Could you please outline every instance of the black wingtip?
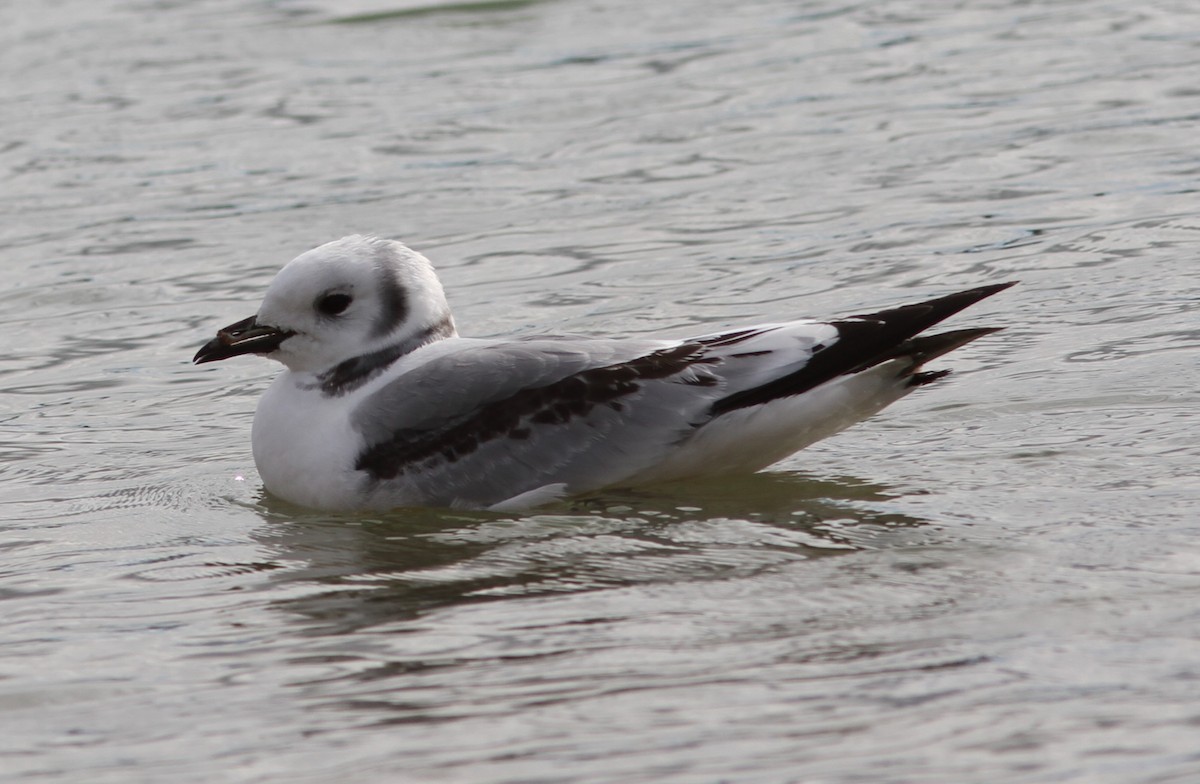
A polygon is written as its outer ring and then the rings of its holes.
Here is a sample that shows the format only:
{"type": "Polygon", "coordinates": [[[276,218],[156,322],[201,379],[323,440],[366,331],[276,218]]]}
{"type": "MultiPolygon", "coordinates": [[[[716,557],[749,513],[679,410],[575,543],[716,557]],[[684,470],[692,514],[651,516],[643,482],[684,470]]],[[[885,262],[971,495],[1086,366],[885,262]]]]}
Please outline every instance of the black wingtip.
{"type": "Polygon", "coordinates": [[[1001,331],[1004,327],[985,327],[981,328],[971,328],[949,331],[931,335],[912,338],[909,342],[911,349],[905,353],[915,359],[918,366],[957,349],[981,337],[1001,331]]]}
{"type": "Polygon", "coordinates": [[[966,290],[918,303],[855,316],[853,318],[871,321],[889,322],[908,330],[910,335],[916,334],[984,299],[1016,285],[1020,281],[1011,281],[1003,283],[987,285],[966,290]]]}
{"type": "Polygon", "coordinates": [[[715,415],[765,402],[780,397],[800,394],[840,375],[860,372],[896,357],[910,357],[914,361],[905,372],[918,385],[931,382],[946,375],[940,372],[915,374],[923,363],[997,329],[991,328],[964,329],[918,338],[918,334],[977,302],[1016,285],[1017,280],[978,287],[922,302],[830,322],[838,329],[839,337],[831,347],[817,353],[800,370],[757,387],[737,392],[714,402],[711,411],[715,415]]]}
{"type": "Polygon", "coordinates": [[[951,299],[957,297],[961,297],[969,300],[968,304],[972,304],[986,298],[1008,289],[1018,284],[1020,280],[1014,280],[1005,282],[978,287],[961,292],[955,295],[949,295],[946,299],[951,299]]]}
{"type": "Polygon", "coordinates": [[[989,296],[1017,285],[1021,281],[1017,280],[1013,280],[1005,282],[977,287],[961,293],[965,294],[973,291],[982,293],[981,298],[989,296]]]}

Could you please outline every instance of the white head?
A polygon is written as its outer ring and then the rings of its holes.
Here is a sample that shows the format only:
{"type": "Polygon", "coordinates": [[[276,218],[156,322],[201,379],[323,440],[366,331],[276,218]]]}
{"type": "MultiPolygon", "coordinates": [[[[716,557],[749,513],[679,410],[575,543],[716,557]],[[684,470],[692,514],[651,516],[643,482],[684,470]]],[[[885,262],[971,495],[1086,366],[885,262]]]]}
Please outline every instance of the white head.
{"type": "Polygon", "coordinates": [[[409,351],[427,342],[456,334],[442,287],[428,259],[397,241],[354,235],[321,246],[302,254],[285,266],[270,284],[257,315],[224,329],[196,355],[195,362],[211,361],[253,352],[279,361],[293,371],[320,373],[353,358],[406,346],[409,351]]]}

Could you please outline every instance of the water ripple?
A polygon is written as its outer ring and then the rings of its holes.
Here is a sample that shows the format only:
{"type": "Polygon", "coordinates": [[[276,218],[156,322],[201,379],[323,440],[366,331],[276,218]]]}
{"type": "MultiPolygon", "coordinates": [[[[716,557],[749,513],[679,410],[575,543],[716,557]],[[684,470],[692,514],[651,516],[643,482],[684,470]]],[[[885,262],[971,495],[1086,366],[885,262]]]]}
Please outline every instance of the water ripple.
{"type": "Polygon", "coordinates": [[[12,776],[49,781],[210,780],[701,781],[734,780],[1077,782],[1191,781],[1195,777],[1197,595],[1196,258],[1196,11],[1185,3],[857,3],[413,2],[389,0],[99,4],[68,0],[54,13],[0,12],[6,34],[0,244],[8,273],[0,287],[7,350],[0,360],[0,595],[3,599],[0,764],[12,776]],[[272,370],[252,361],[195,369],[188,359],[217,327],[253,312],[263,288],[284,260],[350,231],[406,238],[436,261],[464,333],[683,334],[746,321],[853,313],[989,282],[1023,282],[955,322],[1009,328],[944,360],[956,374],[761,477],[596,495],[522,516],[407,510],[372,517],[307,513],[262,496],[247,438],[255,403],[272,370]]]}

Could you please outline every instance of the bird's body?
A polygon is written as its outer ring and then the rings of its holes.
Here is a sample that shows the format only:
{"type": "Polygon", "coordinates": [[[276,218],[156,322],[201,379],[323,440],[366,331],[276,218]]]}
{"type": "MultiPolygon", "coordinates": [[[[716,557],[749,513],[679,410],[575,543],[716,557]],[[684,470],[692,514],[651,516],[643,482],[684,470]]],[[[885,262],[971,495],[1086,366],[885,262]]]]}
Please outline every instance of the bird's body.
{"type": "Polygon", "coordinates": [[[280,271],[257,315],[223,330],[195,356],[198,363],[250,352],[278,359],[287,367],[261,398],[251,434],[255,461],[267,490],[298,505],[330,510],[383,509],[405,506],[524,507],[599,488],[759,470],[868,416],[946,372],[923,372],[920,365],[995,329],[967,329],[916,338],[919,332],[1011,283],[985,287],[923,303],[829,322],[805,321],[760,325],[681,340],[556,337],[484,340],[458,337],[440,285],[426,259],[397,242],[350,236],[304,254],[280,271]]]}

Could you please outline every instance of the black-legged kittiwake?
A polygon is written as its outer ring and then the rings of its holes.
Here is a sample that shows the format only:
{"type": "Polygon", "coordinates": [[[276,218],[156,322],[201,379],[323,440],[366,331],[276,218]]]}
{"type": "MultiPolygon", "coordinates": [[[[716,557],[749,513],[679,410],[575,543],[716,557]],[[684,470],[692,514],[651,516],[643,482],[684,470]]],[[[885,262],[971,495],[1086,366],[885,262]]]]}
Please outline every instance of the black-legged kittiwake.
{"type": "Polygon", "coordinates": [[[220,330],[193,358],[197,364],[251,353],[277,360],[286,367],[259,401],[252,429],[253,456],[267,491],[294,504],[328,510],[386,509],[403,506],[521,508],[600,488],[760,470],[875,413],[915,389],[943,377],[948,371],[924,371],[925,363],[997,329],[970,328],[919,336],[922,331],[1013,283],[988,285],[915,304],[827,321],[802,320],[742,327],[685,339],[555,337],[475,339],[459,337],[441,285],[428,259],[397,241],[353,235],[306,252],[285,266],[270,285],[256,315],[220,330]]]}

